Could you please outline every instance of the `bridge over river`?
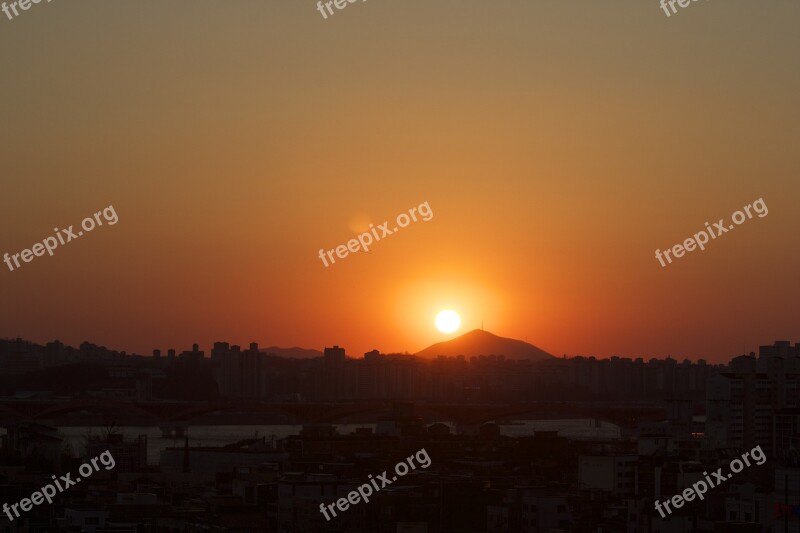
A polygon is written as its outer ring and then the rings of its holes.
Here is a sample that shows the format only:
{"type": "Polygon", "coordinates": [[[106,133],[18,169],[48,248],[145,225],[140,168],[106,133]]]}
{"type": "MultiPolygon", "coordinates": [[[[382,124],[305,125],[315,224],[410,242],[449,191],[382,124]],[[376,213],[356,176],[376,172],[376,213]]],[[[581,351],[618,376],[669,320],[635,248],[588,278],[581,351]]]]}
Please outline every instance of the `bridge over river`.
{"type": "Polygon", "coordinates": [[[341,402],[292,402],[272,403],[247,400],[222,400],[207,402],[174,402],[162,401],[144,402],[111,400],[106,398],[27,400],[0,398],[0,425],[5,426],[22,422],[36,422],[48,425],[71,425],[64,422],[75,416],[93,416],[100,420],[114,421],[115,425],[128,425],[128,421],[136,420],[135,425],[151,425],[161,427],[166,434],[180,435],[186,427],[199,423],[210,415],[219,415],[254,424],[326,424],[374,422],[395,415],[401,405],[403,411],[421,419],[424,423],[451,422],[461,427],[476,427],[488,422],[501,422],[515,420],[569,419],[573,418],[601,420],[625,428],[635,428],[638,422],[659,420],[665,417],[666,407],[663,403],[597,402],[537,402],[502,404],[467,404],[412,402],[398,402],[389,400],[341,402]]]}

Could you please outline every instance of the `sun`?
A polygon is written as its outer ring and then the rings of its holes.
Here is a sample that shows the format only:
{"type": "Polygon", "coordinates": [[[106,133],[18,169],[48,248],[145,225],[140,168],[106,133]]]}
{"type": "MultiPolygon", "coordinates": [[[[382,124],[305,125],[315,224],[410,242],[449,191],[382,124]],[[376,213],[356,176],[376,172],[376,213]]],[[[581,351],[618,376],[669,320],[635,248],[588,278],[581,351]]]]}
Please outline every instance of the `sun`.
{"type": "Polygon", "coordinates": [[[442,310],[437,315],[435,319],[435,323],[438,330],[444,333],[453,333],[460,327],[461,319],[459,315],[454,310],[442,310]]]}

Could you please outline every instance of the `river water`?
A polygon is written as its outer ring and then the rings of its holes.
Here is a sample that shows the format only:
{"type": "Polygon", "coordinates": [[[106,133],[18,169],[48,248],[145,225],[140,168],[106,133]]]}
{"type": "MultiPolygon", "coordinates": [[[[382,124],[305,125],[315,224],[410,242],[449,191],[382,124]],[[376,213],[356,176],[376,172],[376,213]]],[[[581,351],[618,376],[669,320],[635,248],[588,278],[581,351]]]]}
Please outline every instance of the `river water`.
{"type": "MultiPolygon", "coordinates": [[[[523,420],[499,426],[501,435],[516,437],[533,435],[537,431],[558,431],[559,435],[574,439],[587,439],[612,440],[620,438],[620,428],[612,424],[591,419],[570,419],[568,420],[523,420]]],[[[302,425],[190,425],[187,431],[190,446],[221,446],[249,438],[279,439],[291,435],[299,434],[302,425]]],[[[126,439],[134,439],[141,435],[146,435],[148,440],[148,463],[157,466],[161,451],[169,447],[184,446],[184,438],[163,438],[160,428],[153,426],[121,426],[116,430],[123,433],[126,439]]],[[[59,428],[59,433],[76,454],[83,454],[85,439],[87,432],[97,436],[104,434],[104,428],[99,426],[72,426],[59,428]]],[[[376,428],[374,423],[334,425],[340,434],[352,433],[357,428],[376,428]]],[[[448,424],[453,431],[456,426],[448,424]]]]}

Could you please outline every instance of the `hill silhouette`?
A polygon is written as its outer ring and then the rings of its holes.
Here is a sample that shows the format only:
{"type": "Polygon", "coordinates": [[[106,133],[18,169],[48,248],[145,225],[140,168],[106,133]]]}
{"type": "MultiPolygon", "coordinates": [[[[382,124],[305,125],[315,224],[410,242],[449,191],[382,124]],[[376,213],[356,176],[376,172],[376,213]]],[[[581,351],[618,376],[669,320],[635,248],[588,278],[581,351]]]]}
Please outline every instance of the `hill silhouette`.
{"type": "Polygon", "coordinates": [[[440,356],[454,356],[463,355],[467,357],[482,355],[503,355],[508,359],[521,359],[533,361],[540,361],[554,356],[529,343],[514,339],[501,337],[486,331],[476,329],[450,340],[434,344],[415,354],[416,356],[428,359],[440,356]]]}
{"type": "Polygon", "coordinates": [[[323,356],[323,352],[318,350],[301,348],[300,347],[282,348],[273,345],[272,347],[260,349],[260,352],[270,355],[274,355],[285,358],[296,359],[305,359],[318,358],[323,356]]]}

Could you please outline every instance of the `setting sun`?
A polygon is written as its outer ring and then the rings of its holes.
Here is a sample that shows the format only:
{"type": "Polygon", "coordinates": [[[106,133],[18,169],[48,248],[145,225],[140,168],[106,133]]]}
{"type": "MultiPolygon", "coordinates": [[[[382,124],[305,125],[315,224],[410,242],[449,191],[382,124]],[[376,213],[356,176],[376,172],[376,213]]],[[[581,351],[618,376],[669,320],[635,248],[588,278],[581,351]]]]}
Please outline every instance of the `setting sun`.
{"type": "Polygon", "coordinates": [[[438,330],[444,333],[453,333],[460,327],[461,319],[459,315],[455,311],[449,310],[443,310],[436,315],[435,323],[438,330]]]}

